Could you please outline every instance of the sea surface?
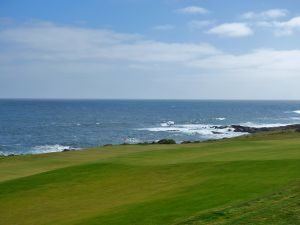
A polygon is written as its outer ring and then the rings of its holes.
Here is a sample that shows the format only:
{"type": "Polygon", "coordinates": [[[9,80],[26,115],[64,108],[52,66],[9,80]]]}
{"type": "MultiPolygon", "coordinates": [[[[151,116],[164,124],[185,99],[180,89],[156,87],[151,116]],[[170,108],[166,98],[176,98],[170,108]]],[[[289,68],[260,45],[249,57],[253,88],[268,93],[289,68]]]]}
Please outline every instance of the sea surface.
{"type": "Polygon", "coordinates": [[[239,124],[254,127],[277,126],[300,123],[300,101],[207,101],[185,100],[0,100],[0,155],[21,154],[34,154],[61,151],[65,149],[78,149],[109,144],[150,142],[165,138],[173,138],[179,143],[185,140],[196,140],[217,139],[241,135],[244,133],[237,133],[227,128],[215,128],[214,125],[228,125],[239,124]]]}

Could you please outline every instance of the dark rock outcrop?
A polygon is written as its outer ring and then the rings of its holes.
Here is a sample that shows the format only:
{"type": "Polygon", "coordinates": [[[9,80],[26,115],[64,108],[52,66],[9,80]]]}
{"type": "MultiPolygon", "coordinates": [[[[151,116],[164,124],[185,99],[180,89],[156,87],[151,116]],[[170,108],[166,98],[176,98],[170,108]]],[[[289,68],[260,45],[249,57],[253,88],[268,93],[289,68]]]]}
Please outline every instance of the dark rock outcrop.
{"type": "Polygon", "coordinates": [[[264,127],[258,128],[245,126],[237,125],[231,125],[230,127],[234,129],[234,132],[251,133],[265,132],[270,131],[282,131],[293,130],[297,132],[300,132],[300,124],[295,124],[293,125],[282,126],[276,127],[264,127]]]}
{"type": "Polygon", "coordinates": [[[157,142],[159,144],[176,144],[176,141],[172,139],[162,139],[157,142]]]}

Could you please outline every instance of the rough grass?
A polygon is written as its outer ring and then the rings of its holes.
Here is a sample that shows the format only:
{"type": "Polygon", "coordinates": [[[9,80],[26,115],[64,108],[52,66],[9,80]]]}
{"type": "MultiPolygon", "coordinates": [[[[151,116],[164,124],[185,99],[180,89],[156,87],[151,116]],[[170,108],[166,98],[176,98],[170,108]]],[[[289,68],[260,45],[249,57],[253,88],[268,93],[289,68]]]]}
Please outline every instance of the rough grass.
{"type": "Polygon", "coordinates": [[[291,224],[295,225],[300,223],[300,182],[289,185],[276,192],[260,197],[256,199],[239,204],[209,211],[210,212],[205,212],[181,222],[176,225],[224,225],[237,224],[246,225],[250,225],[254,224],[258,225],[271,224],[277,224],[286,225],[291,224]]]}
{"type": "Polygon", "coordinates": [[[232,139],[195,144],[177,145],[158,145],[112,146],[74,152],[53,153],[49,154],[0,158],[0,224],[13,225],[75,224],[79,225],[94,224],[162,225],[171,224],[272,224],[276,225],[299,224],[300,158],[300,134],[295,132],[269,133],[232,139]]]}

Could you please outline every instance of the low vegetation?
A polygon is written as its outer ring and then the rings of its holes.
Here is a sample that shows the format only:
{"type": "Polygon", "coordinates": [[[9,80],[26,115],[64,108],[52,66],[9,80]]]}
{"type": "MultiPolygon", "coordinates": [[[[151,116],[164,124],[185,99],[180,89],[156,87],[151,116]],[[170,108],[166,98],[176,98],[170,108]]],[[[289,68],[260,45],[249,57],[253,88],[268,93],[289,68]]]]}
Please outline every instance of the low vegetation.
{"type": "Polygon", "coordinates": [[[84,225],[103,224],[107,225],[118,224],[162,225],[227,224],[249,224],[295,225],[300,224],[300,132],[285,131],[283,132],[263,133],[231,139],[199,143],[147,145],[129,145],[109,146],[81,151],[70,151],[59,153],[6,157],[0,158],[0,224],[9,225],[21,224],[26,225],[84,225]]]}

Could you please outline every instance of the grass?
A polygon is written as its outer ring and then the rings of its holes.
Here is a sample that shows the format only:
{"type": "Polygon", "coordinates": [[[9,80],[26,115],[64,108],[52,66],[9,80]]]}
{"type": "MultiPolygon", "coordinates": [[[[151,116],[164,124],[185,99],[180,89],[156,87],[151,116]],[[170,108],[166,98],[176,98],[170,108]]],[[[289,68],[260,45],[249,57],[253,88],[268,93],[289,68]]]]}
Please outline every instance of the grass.
{"type": "Polygon", "coordinates": [[[128,224],[155,225],[178,224],[254,224],[295,225],[300,224],[300,133],[294,132],[268,133],[196,144],[172,145],[123,145],[68,152],[0,158],[0,225],[45,225],[128,224]]]}
{"type": "Polygon", "coordinates": [[[224,208],[217,209],[209,212],[205,212],[181,222],[176,225],[194,225],[217,224],[221,225],[240,224],[248,225],[253,224],[259,225],[268,224],[279,224],[283,225],[290,224],[299,224],[300,218],[300,186],[299,182],[297,182],[281,189],[281,190],[256,199],[240,204],[232,206],[228,206],[224,208]]]}

